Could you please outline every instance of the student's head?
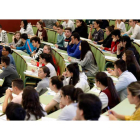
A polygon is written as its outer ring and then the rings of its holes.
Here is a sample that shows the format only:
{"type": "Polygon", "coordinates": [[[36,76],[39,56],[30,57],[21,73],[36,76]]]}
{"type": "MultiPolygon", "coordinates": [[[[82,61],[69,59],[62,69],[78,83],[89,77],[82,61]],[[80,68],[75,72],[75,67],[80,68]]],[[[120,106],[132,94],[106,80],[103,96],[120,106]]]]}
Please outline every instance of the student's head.
{"type": "Polygon", "coordinates": [[[113,31],[112,31],[111,35],[112,33],[112,38],[116,38],[118,41],[120,39],[121,33],[119,29],[117,29],[113,31]]]}
{"type": "Polygon", "coordinates": [[[66,38],[68,38],[72,35],[72,31],[70,27],[66,27],[68,28],[65,28],[65,34],[66,38]]]}
{"type": "Polygon", "coordinates": [[[140,82],[138,81],[136,82],[132,82],[127,88],[127,95],[128,93],[127,97],[130,103],[130,104],[134,104],[138,105],[140,102],[140,82]]]}
{"type": "Polygon", "coordinates": [[[114,24],[113,26],[109,26],[105,28],[106,31],[106,35],[109,36],[114,29],[114,24]]]}
{"type": "Polygon", "coordinates": [[[80,35],[76,32],[72,34],[71,38],[72,44],[75,44],[80,41],[80,35]]]}
{"type": "Polygon", "coordinates": [[[21,34],[21,39],[24,44],[28,38],[28,35],[26,33],[22,33],[24,34],[21,34]]]}
{"type": "Polygon", "coordinates": [[[39,21],[36,23],[36,25],[37,29],[41,29],[39,28],[43,29],[43,22],[39,21]]]}
{"type": "Polygon", "coordinates": [[[133,52],[134,51],[128,50],[126,50],[123,55],[122,58],[126,63],[126,64],[129,63],[134,63],[134,58],[136,60],[135,56],[133,52]]]}
{"type": "Polygon", "coordinates": [[[38,71],[38,77],[42,79],[44,79],[46,77],[50,77],[50,71],[48,67],[46,66],[42,66],[44,67],[40,67],[38,71]]]}
{"type": "Polygon", "coordinates": [[[31,119],[30,118],[30,114],[35,115],[36,120],[42,118],[40,117],[44,116],[43,111],[43,109],[40,103],[39,99],[39,95],[35,89],[32,87],[28,86],[24,88],[22,96],[22,105],[25,110],[26,110],[27,116],[27,120],[31,119]]]}
{"type": "Polygon", "coordinates": [[[129,25],[132,27],[136,25],[136,20],[130,19],[129,21],[129,25]]]}
{"type": "Polygon", "coordinates": [[[7,56],[2,56],[1,59],[1,63],[3,67],[8,66],[10,63],[10,58],[7,56]]]}
{"type": "Polygon", "coordinates": [[[119,60],[115,61],[114,65],[114,69],[116,76],[120,76],[123,72],[127,70],[126,63],[124,60],[119,60]]]}
{"type": "Polygon", "coordinates": [[[95,62],[95,64],[97,64],[94,56],[89,45],[90,44],[86,41],[81,41],[81,44],[79,46],[79,50],[81,50],[81,60],[83,60],[85,56],[88,51],[91,51],[91,52],[93,56],[93,58],[95,62]]]}
{"type": "Polygon", "coordinates": [[[2,25],[0,23],[0,33],[2,30],[2,25]]]}
{"type": "Polygon", "coordinates": [[[40,39],[39,37],[35,36],[36,37],[32,37],[30,40],[30,42],[32,42],[33,47],[36,47],[41,44],[40,39]]]}
{"type": "Polygon", "coordinates": [[[4,48],[3,46],[2,55],[5,56],[6,56],[11,53],[11,48],[7,46],[5,46],[4,48]]]}
{"type": "Polygon", "coordinates": [[[63,82],[61,81],[63,81],[62,77],[54,76],[50,78],[50,81],[49,86],[52,91],[56,90],[60,90],[63,86],[63,82]]]}
{"type": "Polygon", "coordinates": [[[92,94],[91,94],[85,93],[87,94],[82,94],[79,96],[78,103],[79,101],[76,113],[76,120],[98,120],[100,116],[101,112],[102,104],[100,100],[96,95],[92,94]]]}
{"type": "Polygon", "coordinates": [[[73,63],[69,64],[66,68],[66,74],[67,76],[72,78],[71,81],[72,79],[72,83],[71,84],[75,86],[78,82],[79,80],[79,68],[78,63],[73,63]]]}
{"type": "Polygon", "coordinates": [[[82,26],[87,27],[86,23],[82,20],[76,20],[76,26],[78,27],[82,26]]]}
{"type": "Polygon", "coordinates": [[[16,31],[15,34],[15,39],[18,40],[21,38],[21,33],[18,31],[16,31]]]}
{"type": "Polygon", "coordinates": [[[12,87],[13,93],[18,94],[20,92],[18,91],[23,91],[24,85],[24,83],[22,79],[14,79],[12,82],[12,87]]]}
{"type": "Polygon", "coordinates": [[[100,20],[95,20],[94,23],[94,28],[97,29],[101,27],[102,23],[100,20]]]}
{"type": "Polygon", "coordinates": [[[63,32],[63,26],[62,25],[58,25],[57,28],[57,32],[58,34],[62,34],[63,32]]]}
{"type": "Polygon", "coordinates": [[[68,85],[63,87],[62,87],[60,91],[61,99],[61,103],[64,105],[69,105],[69,104],[74,102],[77,103],[78,103],[78,97],[80,94],[84,94],[83,93],[82,89],[78,88],[76,88],[72,85],[68,85]]]}
{"type": "Polygon", "coordinates": [[[45,45],[43,49],[43,53],[50,54],[52,54],[52,50],[50,45],[45,45]]]}
{"type": "Polygon", "coordinates": [[[11,120],[9,121],[15,120],[13,121],[20,120],[24,120],[26,115],[26,111],[23,109],[21,105],[13,102],[10,102],[7,106],[5,114],[6,114],[7,120],[11,120]]]}
{"type": "Polygon", "coordinates": [[[27,20],[22,20],[21,22],[21,26],[20,27],[25,29],[26,31],[28,23],[27,20]]]}

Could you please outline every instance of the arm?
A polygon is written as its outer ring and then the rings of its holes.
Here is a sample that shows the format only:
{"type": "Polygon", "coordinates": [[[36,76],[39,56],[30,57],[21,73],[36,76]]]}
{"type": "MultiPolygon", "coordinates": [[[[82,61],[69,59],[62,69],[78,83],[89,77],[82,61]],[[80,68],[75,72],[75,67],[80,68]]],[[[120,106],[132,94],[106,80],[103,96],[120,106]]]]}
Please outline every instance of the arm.
{"type": "Polygon", "coordinates": [[[42,55],[43,50],[44,49],[40,48],[37,53],[33,56],[33,59],[37,59],[38,58],[41,53],[42,55]]]}
{"type": "Polygon", "coordinates": [[[131,38],[135,39],[137,35],[140,31],[140,28],[136,28],[135,27],[134,32],[131,36],[131,38]]]}
{"type": "Polygon", "coordinates": [[[88,39],[92,39],[92,28],[91,26],[89,33],[88,39]]]}
{"type": "Polygon", "coordinates": [[[124,33],[129,35],[132,31],[132,27],[129,29],[130,30],[124,33]]]}
{"type": "Polygon", "coordinates": [[[109,119],[111,120],[115,120],[120,119],[121,120],[125,120],[125,116],[123,115],[118,114],[114,111],[112,110],[107,111],[109,112],[109,119]]]}
{"type": "Polygon", "coordinates": [[[17,50],[25,50],[26,48],[25,49],[25,44],[21,47],[16,47],[17,50]]]}
{"type": "Polygon", "coordinates": [[[53,106],[54,108],[58,103],[54,100],[52,100],[47,106],[46,104],[45,110],[48,114],[49,110],[50,112],[52,108],[53,110],[53,106]]]}
{"type": "MultiPolygon", "coordinates": [[[[67,53],[69,54],[73,52],[71,48],[72,46],[71,45],[71,41],[67,48],[67,53]]],[[[73,47],[75,48],[75,44],[73,47]]]]}
{"type": "Polygon", "coordinates": [[[2,79],[10,75],[9,71],[8,70],[4,70],[0,75],[0,79],[2,79]]]}
{"type": "Polygon", "coordinates": [[[72,57],[76,57],[76,59],[79,55],[80,57],[81,51],[80,52],[79,47],[77,47],[75,51],[73,53],[67,54],[72,57]]]}

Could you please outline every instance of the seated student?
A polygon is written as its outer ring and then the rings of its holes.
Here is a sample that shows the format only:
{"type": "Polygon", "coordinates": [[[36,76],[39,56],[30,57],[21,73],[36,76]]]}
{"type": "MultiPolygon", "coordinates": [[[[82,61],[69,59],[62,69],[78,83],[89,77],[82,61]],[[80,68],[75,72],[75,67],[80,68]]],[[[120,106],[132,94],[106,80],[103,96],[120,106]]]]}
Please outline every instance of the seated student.
{"type": "Polygon", "coordinates": [[[112,34],[113,41],[112,39],[111,48],[104,47],[104,50],[111,51],[111,53],[116,53],[117,51],[117,46],[120,42],[121,35],[120,30],[117,29],[117,30],[112,31],[111,35],[112,34]]]}
{"type": "Polygon", "coordinates": [[[58,32],[57,39],[57,44],[56,42],[55,47],[60,49],[63,48],[64,48],[64,44],[65,36],[63,32],[63,26],[62,25],[58,25],[57,28],[57,34],[58,32]]]}
{"type": "Polygon", "coordinates": [[[34,36],[34,35],[31,23],[28,23],[27,20],[21,20],[21,23],[20,28],[21,26],[20,32],[21,34],[25,33],[30,36],[34,36]]]}
{"type": "Polygon", "coordinates": [[[119,29],[121,32],[122,33],[126,32],[126,28],[124,22],[121,20],[116,20],[115,23],[115,29],[119,29]]]}
{"type": "Polygon", "coordinates": [[[17,47],[11,46],[12,49],[22,50],[26,50],[28,54],[30,54],[37,48],[33,47],[33,46],[31,42],[30,43],[30,38],[29,40],[27,34],[23,33],[21,36],[21,39],[24,44],[23,46],[19,47],[17,47]]]}
{"type": "Polygon", "coordinates": [[[115,60],[114,67],[115,69],[114,70],[117,77],[118,75],[119,79],[115,86],[116,89],[121,101],[125,99],[127,96],[127,86],[131,83],[137,81],[137,80],[134,75],[130,72],[127,71],[126,64],[124,60],[117,60],[116,62],[115,60]]]}
{"type": "Polygon", "coordinates": [[[99,20],[101,21],[101,25],[100,28],[103,29],[107,28],[109,25],[109,24],[108,20],[99,20]]]}
{"type": "Polygon", "coordinates": [[[92,77],[90,76],[95,76],[98,71],[98,67],[93,53],[92,52],[90,47],[87,41],[81,41],[81,46],[80,44],[79,49],[81,52],[81,59],[79,60],[74,59],[76,60],[74,60],[69,57],[68,60],[70,62],[76,62],[82,66],[83,70],[87,76],[92,77]]]}
{"type": "Polygon", "coordinates": [[[43,94],[47,91],[47,87],[49,87],[49,83],[50,71],[48,67],[44,66],[42,67],[40,67],[38,71],[38,77],[42,79],[37,85],[36,90],[39,94],[39,96],[43,94]]]}
{"type": "Polygon", "coordinates": [[[12,81],[12,89],[7,89],[6,92],[4,102],[2,108],[3,113],[5,113],[6,108],[8,104],[8,100],[10,99],[10,101],[16,103],[21,104],[22,100],[22,96],[23,90],[24,85],[23,80],[19,79],[16,79],[12,81]],[[18,96],[14,97],[12,96],[12,93],[16,94],[18,96]]]}
{"type": "Polygon", "coordinates": [[[7,46],[5,46],[4,48],[3,46],[2,55],[4,56],[8,56],[10,59],[10,64],[11,64],[16,68],[15,62],[13,56],[11,54],[11,48],[7,46]]]}
{"type": "Polygon", "coordinates": [[[41,53],[43,54],[40,54],[39,62],[43,65],[41,66],[47,66],[49,68],[50,72],[50,77],[55,76],[57,76],[57,72],[56,74],[57,69],[53,62],[51,54],[41,53]]]}
{"type": "Polygon", "coordinates": [[[53,27],[56,23],[58,26],[57,20],[55,19],[52,20],[51,18],[50,20],[48,19],[46,20],[41,20],[39,21],[43,21],[46,27],[46,28],[53,29],[53,27]]]}
{"type": "Polygon", "coordinates": [[[16,31],[15,34],[12,39],[12,43],[10,43],[10,45],[16,47],[23,46],[24,45],[22,41],[21,40],[21,33],[18,31],[16,31]]]}
{"type": "Polygon", "coordinates": [[[76,115],[77,106],[78,100],[78,96],[82,94],[84,94],[82,90],[80,88],[76,88],[72,85],[69,85],[62,87],[60,91],[61,98],[60,102],[65,106],[62,110],[58,118],[58,120],[64,120],[68,121],[73,119],[76,115]]]}
{"type": "Polygon", "coordinates": [[[50,78],[50,84],[49,85],[51,90],[55,92],[56,94],[49,104],[46,105],[45,110],[47,113],[48,113],[53,110],[53,108],[59,109],[60,98],[61,98],[60,94],[60,90],[63,86],[63,83],[61,78],[56,76],[54,76],[50,78]]]}
{"type": "Polygon", "coordinates": [[[116,119],[125,120],[129,120],[133,121],[136,120],[134,121],[140,120],[140,83],[138,82],[132,82],[129,86],[128,84],[127,91],[128,95],[127,96],[128,99],[130,104],[132,104],[136,105],[136,109],[134,113],[132,114],[134,115],[129,116],[121,115],[116,113],[115,111],[111,110],[107,111],[109,112],[109,119],[112,120],[118,120],[116,119]]]}
{"type": "Polygon", "coordinates": [[[42,107],[40,102],[39,100],[39,96],[37,92],[33,87],[29,86],[28,86],[24,88],[22,96],[22,105],[26,112],[26,115],[25,120],[29,120],[29,121],[33,120],[32,121],[40,119],[40,118],[46,116],[44,115],[48,115],[47,114],[42,107]]]}
{"type": "Polygon", "coordinates": [[[128,34],[131,39],[140,39],[140,26],[136,24],[136,21],[131,19],[130,21],[129,19],[129,25],[132,27],[129,29],[130,30],[124,33],[121,34],[124,35],[126,34],[127,36],[128,34]],[[130,34],[132,33],[132,35],[129,35],[130,34]]]}
{"type": "Polygon", "coordinates": [[[81,94],[78,99],[78,104],[77,108],[76,115],[73,120],[98,120],[100,116],[101,112],[102,104],[100,100],[96,95],[92,94],[85,93],[87,94],[81,94]]]}
{"type": "Polygon", "coordinates": [[[135,47],[132,43],[133,42],[130,38],[129,36],[123,36],[122,38],[121,36],[120,44],[118,44],[117,49],[117,58],[121,58],[122,60],[122,56],[124,53],[124,51],[129,50],[133,51],[134,54],[136,58],[138,63],[139,63],[139,54],[135,47]],[[124,49],[123,50],[123,51],[120,50],[124,49]]]}
{"type": "Polygon", "coordinates": [[[114,25],[106,27],[106,32],[105,32],[107,36],[106,39],[103,42],[98,42],[99,45],[101,45],[101,47],[100,47],[101,49],[104,50],[105,47],[107,47],[107,48],[111,48],[111,44],[112,44],[112,35],[111,32],[114,30],[114,25]],[[101,45],[102,44],[102,45],[101,45]]]}
{"type": "Polygon", "coordinates": [[[76,20],[76,27],[74,31],[73,32],[73,33],[76,32],[81,36],[79,37],[88,38],[88,29],[86,23],[82,20],[76,20]]]}
{"type": "Polygon", "coordinates": [[[70,42],[71,42],[71,38],[72,32],[71,28],[67,27],[66,29],[65,27],[65,35],[66,37],[64,41],[64,48],[61,48],[61,50],[63,50],[67,51],[67,47],[70,42]]]}
{"type": "Polygon", "coordinates": [[[5,30],[2,30],[2,26],[0,24],[0,43],[8,43],[8,38],[7,34],[5,30]]]}
{"type": "Polygon", "coordinates": [[[116,90],[112,79],[110,78],[112,77],[108,77],[106,73],[102,72],[98,72],[96,75],[95,80],[96,86],[100,88],[101,90],[100,95],[99,93],[99,97],[102,103],[102,109],[105,109],[102,111],[106,111],[108,106],[110,107],[108,108],[112,108],[114,107],[120,102],[119,99],[118,95],[116,90]]]}
{"type": "Polygon", "coordinates": [[[96,20],[95,22],[94,20],[94,26],[95,30],[93,34],[91,34],[92,32],[93,27],[91,26],[89,34],[88,39],[92,39],[93,37],[94,43],[102,42],[104,39],[104,32],[101,28],[101,24],[102,24],[100,20],[96,20]]]}
{"type": "Polygon", "coordinates": [[[40,39],[41,40],[46,41],[47,43],[48,39],[47,33],[43,26],[43,22],[39,21],[38,21],[36,25],[37,29],[38,29],[36,33],[36,37],[37,35],[40,39]]]}
{"type": "Polygon", "coordinates": [[[6,113],[5,111],[8,122],[9,121],[15,121],[20,120],[18,121],[25,120],[26,112],[22,107],[20,104],[11,102],[12,103],[9,103],[6,109],[6,113]]]}
{"type": "Polygon", "coordinates": [[[76,88],[81,88],[84,92],[88,92],[90,89],[90,88],[87,81],[87,77],[84,72],[79,72],[79,67],[77,63],[73,63],[69,64],[66,68],[66,72],[63,73],[64,79],[63,84],[66,85],[72,85],[76,88]],[[67,77],[69,78],[66,78],[67,77]]]}
{"type": "Polygon", "coordinates": [[[11,87],[12,81],[13,80],[19,78],[19,76],[14,66],[12,65],[10,65],[10,58],[7,56],[2,56],[1,61],[2,66],[5,67],[5,68],[1,74],[0,75],[0,79],[4,79],[4,83],[3,84],[0,88],[0,97],[4,96],[1,94],[5,93],[6,89],[9,87],[11,87]]]}
{"type": "Polygon", "coordinates": [[[64,20],[64,23],[63,21],[62,26],[65,28],[63,29],[67,28],[71,28],[72,32],[75,30],[74,22],[73,21],[69,19],[70,20],[64,20]]]}
{"type": "Polygon", "coordinates": [[[34,51],[33,52],[31,55],[32,58],[38,61],[39,61],[39,57],[38,56],[43,53],[43,49],[40,47],[41,41],[40,43],[40,38],[38,37],[32,37],[30,40],[30,42],[32,42],[33,47],[38,48],[34,51]]]}
{"type": "Polygon", "coordinates": [[[75,32],[76,33],[73,33],[71,37],[71,41],[68,46],[67,48],[67,52],[69,56],[74,57],[78,59],[80,58],[81,52],[79,49],[79,46],[81,42],[79,34],[75,32]]]}

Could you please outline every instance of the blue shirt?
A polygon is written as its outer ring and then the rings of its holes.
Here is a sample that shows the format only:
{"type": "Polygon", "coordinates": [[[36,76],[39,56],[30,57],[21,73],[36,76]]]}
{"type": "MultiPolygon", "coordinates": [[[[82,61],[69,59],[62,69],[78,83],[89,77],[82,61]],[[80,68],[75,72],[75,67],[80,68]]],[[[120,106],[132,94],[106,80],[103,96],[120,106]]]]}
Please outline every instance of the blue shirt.
{"type": "Polygon", "coordinates": [[[32,42],[31,44],[30,39],[27,39],[24,45],[25,46],[20,47],[16,47],[17,50],[27,50],[27,53],[30,54],[35,50],[36,50],[36,47],[33,47],[32,42]]]}
{"type": "Polygon", "coordinates": [[[8,56],[10,59],[10,64],[14,64],[12,65],[16,68],[15,62],[13,56],[10,54],[8,54],[8,56]]]}
{"type": "Polygon", "coordinates": [[[79,50],[79,46],[81,42],[81,40],[78,44],[74,44],[72,48],[72,45],[68,45],[67,50],[68,55],[72,57],[76,57],[74,58],[80,59],[81,51],[79,50]]]}

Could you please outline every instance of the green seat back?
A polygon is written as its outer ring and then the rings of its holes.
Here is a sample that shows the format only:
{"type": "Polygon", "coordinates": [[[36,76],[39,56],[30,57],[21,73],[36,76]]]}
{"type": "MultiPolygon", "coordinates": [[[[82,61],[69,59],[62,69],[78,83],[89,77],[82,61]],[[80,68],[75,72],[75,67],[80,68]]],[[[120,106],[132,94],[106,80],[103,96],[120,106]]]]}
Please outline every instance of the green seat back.
{"type": "Polygon", "coordinates": [[[36,26],[32,26],[32,28],[35,35],[37,31],[37,27],[36,26]]]}
{"type": "Polygon", "coordinates": [[[8,39],[8,43],[12,43],[12,37],[15,35],[12,33],[7,33],[8,39]]]}
{"type": "Polygon", "coordinates": [[[109,26],[114,25],[115,25],[115,20],[110,20],[109,22],[109,26]]]}
{"type": "Polygon", "coordinates": [[[48,42],[53,43],[55,42],[55,38],[56,32],[52,30],[48,30],[47,33],[48,38],[48,42]]]}

